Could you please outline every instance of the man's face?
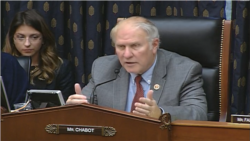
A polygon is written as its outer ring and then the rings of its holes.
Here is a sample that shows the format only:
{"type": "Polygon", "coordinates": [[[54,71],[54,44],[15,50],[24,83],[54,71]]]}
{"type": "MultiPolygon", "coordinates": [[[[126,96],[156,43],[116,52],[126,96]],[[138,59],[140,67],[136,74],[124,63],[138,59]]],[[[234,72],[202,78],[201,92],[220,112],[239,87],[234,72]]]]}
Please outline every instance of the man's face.
{"type": "Polygon", "coordinates": [[[153,41],[149,42],[146,32],[139,28],[131,27],[132,26],[128,27],[128,25],[126,29],[126,27],[118,29],[114,39],[116,53],[122,66],[126,69],[127,72],[132,73],[138,74],[142,74],[150,68],[154,62],[157,51],[157,48],[159,41],[158,39],[154,39],[153,41]]]}

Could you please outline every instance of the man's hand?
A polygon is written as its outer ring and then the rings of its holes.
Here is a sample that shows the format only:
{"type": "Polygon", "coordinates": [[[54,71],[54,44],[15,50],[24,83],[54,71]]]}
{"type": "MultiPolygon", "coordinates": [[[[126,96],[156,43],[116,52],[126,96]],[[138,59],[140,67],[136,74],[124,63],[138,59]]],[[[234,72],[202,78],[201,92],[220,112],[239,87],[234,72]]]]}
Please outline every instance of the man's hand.
{"type": "Polygon", "coordinates": [[[81,93],[81,88],[79,84],[77,82],[75,85],[75,92],[77,93],[70,96],[69,97],[66,102],[66,104],[75,104],[90,103],[87,101],[87,97],[81,93]]]}
{"type": "Polygon", "coordinates": [[[147,98],[142,97],[138,100],[142,103],[138,103],[140,102],[135,103],[136,108],[134,108],[136,109],[132,112],[136,114],[148,116],[154,118],[159,119],[159,118],[161,115],[161,110],[158,106],[156,102],[153,98],[153,90],[149,90],[149,92],[147,94],[147,98]]]}

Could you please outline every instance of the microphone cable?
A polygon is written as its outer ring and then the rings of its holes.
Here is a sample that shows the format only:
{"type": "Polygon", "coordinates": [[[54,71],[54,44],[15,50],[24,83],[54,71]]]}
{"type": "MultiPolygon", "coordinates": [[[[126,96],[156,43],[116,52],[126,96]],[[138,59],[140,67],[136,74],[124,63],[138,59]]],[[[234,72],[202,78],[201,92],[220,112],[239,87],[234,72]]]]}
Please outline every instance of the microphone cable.
{"type": "Polygon", "coordinates": [[[23,106],[19,108],[12,111],[10,112],[18,112],[26,107],[31,101],[32,100],[28,100],[23,106]]]}

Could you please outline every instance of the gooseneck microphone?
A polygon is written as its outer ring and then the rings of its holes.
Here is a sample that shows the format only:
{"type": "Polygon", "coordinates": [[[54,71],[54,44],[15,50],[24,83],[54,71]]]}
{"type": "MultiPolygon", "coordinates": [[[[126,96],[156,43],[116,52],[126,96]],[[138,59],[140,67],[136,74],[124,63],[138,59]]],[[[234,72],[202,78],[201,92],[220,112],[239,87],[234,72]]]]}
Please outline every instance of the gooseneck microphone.
{"type": "Polygon", "coordinates": [[[91,104],[95,104],[98,105],[97,93],[96,95],[95,92],[95,91],[97,87],[106,83],[113,81],[117,79],[118,73],[121,71],[119,69],[115,69],[114,72],[116,74],[115,78],[101,83],[97,84],[94,88],[91,94],[90,98],[91,104]]]}

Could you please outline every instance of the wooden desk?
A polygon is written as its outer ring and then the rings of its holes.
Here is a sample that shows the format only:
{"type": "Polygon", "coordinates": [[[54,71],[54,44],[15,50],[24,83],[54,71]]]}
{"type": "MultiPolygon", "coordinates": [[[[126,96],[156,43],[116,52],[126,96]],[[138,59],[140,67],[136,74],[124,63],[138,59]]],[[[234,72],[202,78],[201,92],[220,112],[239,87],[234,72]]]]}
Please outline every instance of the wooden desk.
{"type": "Polygon", "coordinates": [[[12,140],[32,140],[30,141],[39,140],[94,140],[123,141],[121,140],[148,141],[219,141],[250,141],[250,124],[241,124],[221,122],[197,121],[179,120],[171,123],[171,130],[166,129],[161,129],[162,122],[158,120],[148,118],[134,115],[130,113],[89,105],[71,105],[73,106],[57,107],[20,112],[18,113],[7,113],[1,115],[1,138],[3,141],[12,140]],[[108,137],[90,135],[68,134],[51,134],[46,132],[45,127],[49,124],[83,125],[98,126],[107,126],[114,127],[117,132],[114,136],[108,137]]]}
{"type": "Polygon", "coordinates": [[[224,122],[220,122],[200,121],[194,121],[182,120],[184,121],[178,120],[180,121],[176,121],[172,122],[171,140],[174,141],[250,141],[250,124],[243,124],[224,122]]]}
{"type": "MultiPolygon", "coordinates": [[[[111,109],[95,106],[97,105],[84,104],[86,105],[70,105],[59,107],[46,108],[27,111],[23,111],[18,113],[10,113],[2,114],[1,127],[1,137],[2,141],[12,141],[16,140],[29,141],[46,141],[48,140],[53,141],[57,141],[61,140],[66,141],[91,141],[95,140],[98,141],[119,141],[123,140],[130,141],[132,140],[137,141],[149,141],[158,140],[165,141],[168,137],[168,129],[161,129],[158,127],[162,125],[161,121],[132,114],[127,112],[111,109]],[[116,132],[114,136],[89,135],[83,134],[79,134],[82,132],[75,131],[79,129],[74,128],[73,132],[62,133],[56,134],[47,132],[46,129],[47,125],[55,125],[78,126],[92,126],[110,127],[115,128],[116,132]]],[[[53,127],[51,131],[58,131],[58,127],[53,127]]]]}

